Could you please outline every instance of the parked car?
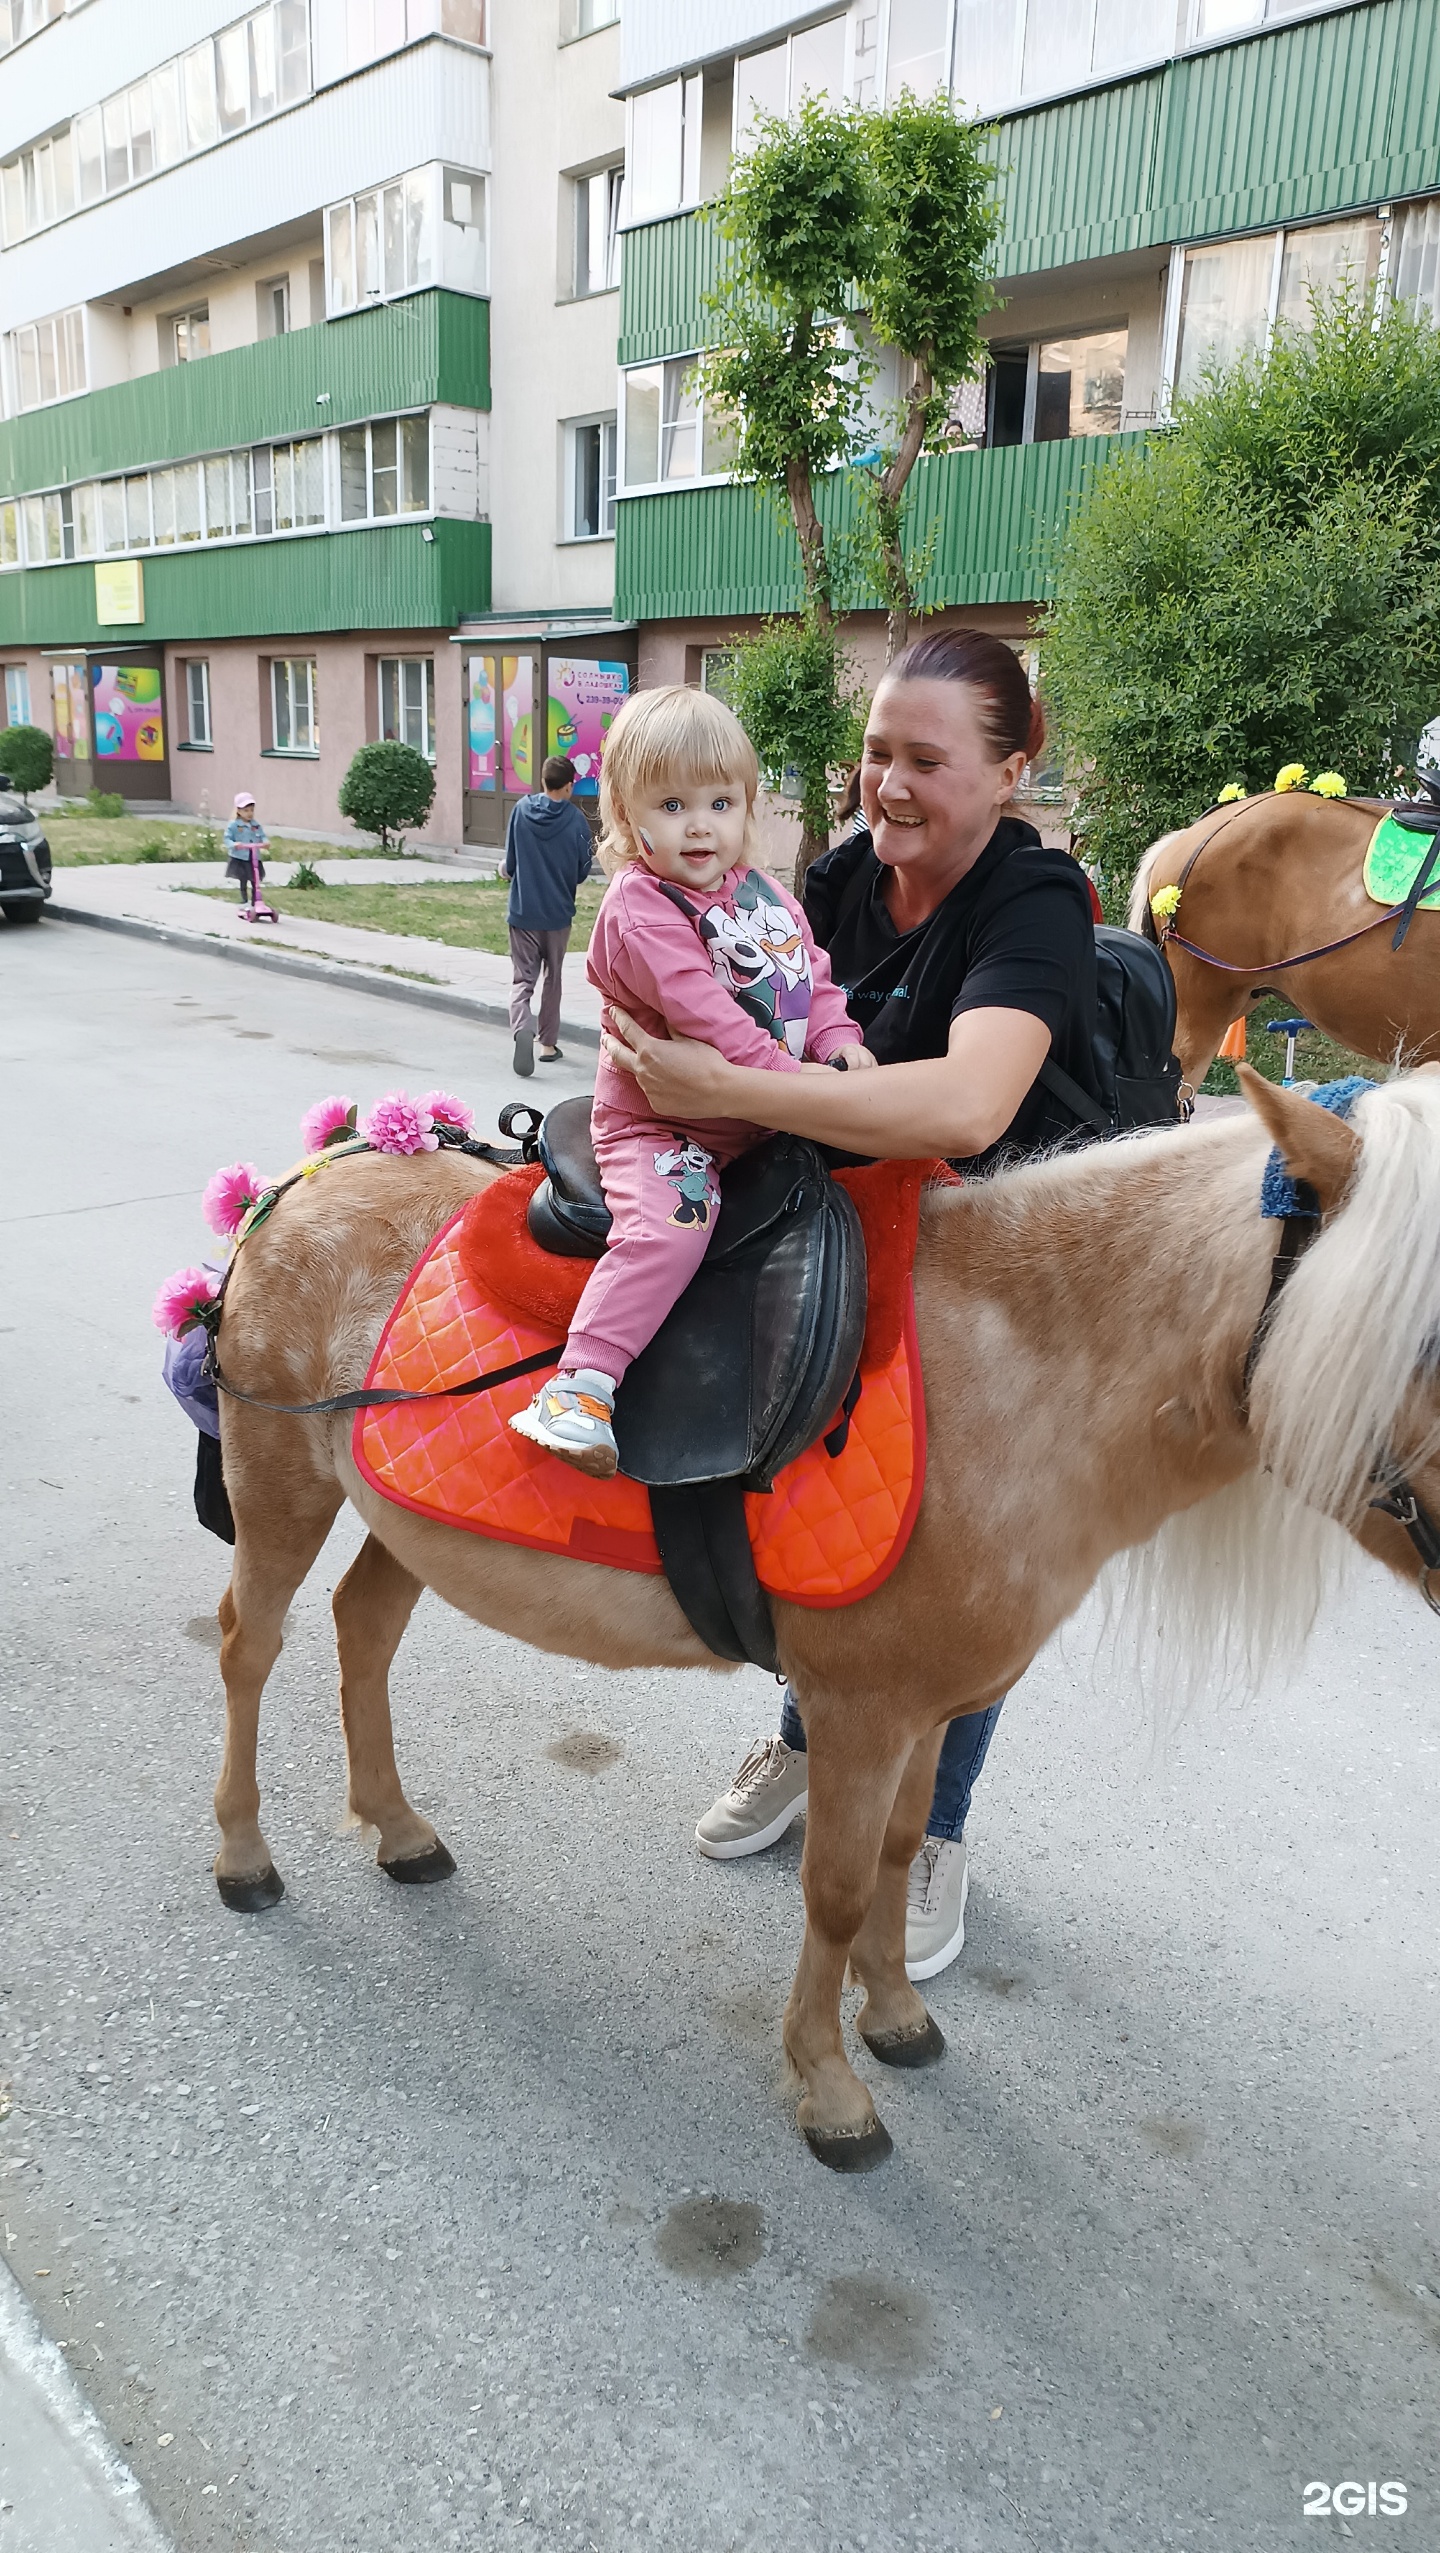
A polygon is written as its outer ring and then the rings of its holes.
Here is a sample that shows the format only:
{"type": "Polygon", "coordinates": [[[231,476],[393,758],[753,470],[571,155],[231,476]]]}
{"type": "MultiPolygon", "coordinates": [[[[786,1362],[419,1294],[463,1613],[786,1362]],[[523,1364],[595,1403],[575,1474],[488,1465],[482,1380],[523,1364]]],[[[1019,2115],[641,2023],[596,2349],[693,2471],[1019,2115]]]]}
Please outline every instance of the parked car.
{"type": "Polygon", "coordinates": [[[52,893],[52,864],[50,848],[39,821],[25,800],[12,792],[6,775],[0,772],[0,908],[8,924],[36,923],[52,893]]]}

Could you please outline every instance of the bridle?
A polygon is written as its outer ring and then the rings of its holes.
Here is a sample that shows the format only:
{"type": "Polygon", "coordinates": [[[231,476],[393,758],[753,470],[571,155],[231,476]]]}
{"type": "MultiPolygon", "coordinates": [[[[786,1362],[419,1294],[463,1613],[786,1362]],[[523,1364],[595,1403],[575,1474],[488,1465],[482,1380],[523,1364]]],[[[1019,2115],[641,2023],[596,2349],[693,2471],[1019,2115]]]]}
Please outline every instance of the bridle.
{"type": "MultiPolygon", "coordinates": [[[[1440,801],[1432,791],[1431,802],[1367,802],[1384,807],[1404,829],[1431,833],[1431,845],[1402,903],[1381,910],[1356,929],[1328,943],[1287,957],[1251,962],[1226,961],[1189,940],[1175,926],[1175,918],[1155,926],[1158,945],[1163,949],[1171,944],[1216,972],[1264,980],[1347,948],[1390,921],[1396,924],[1391,949],[1401,949],[1423,897],[1434,890],[1440,870],[1440,801]]],[[[1228,825],[1252,810],[1257,800],[1245,799],[1223,816],[1191,851],[1174,886],[1180,899],[1200,857],[1228,825]]],[[[1323,801],[1319,803],[1359,804],[1363,801],[1323,801]]]]}
{"type": "MultiPolygon", "coordinates": [[[[1370,1484],[1378,1493],[1368,1500],[1369,1509],[1391,1516],[1405,1531],[1420,1563],[1418,1584],[1424,1601],[1432,1612],[1440,1617],[1440,1592],[1431,1580],[1440,1569],[1440,1525],[1418,1495],[1391,1451],[1383,1447],[1371,1469],[1370,1484]]],[[[1319,1199],[1312,1185],[1295,1181],[1296,1210],[1284,1216],[1265,1300],[1247,1351],[1242,1378],[1242,1409],[1247,1419],[1250,1391],[1255,1368],[1267,1337],[1280,1296],[1297,1263],[1321,1230],[1319,1199]]]]}

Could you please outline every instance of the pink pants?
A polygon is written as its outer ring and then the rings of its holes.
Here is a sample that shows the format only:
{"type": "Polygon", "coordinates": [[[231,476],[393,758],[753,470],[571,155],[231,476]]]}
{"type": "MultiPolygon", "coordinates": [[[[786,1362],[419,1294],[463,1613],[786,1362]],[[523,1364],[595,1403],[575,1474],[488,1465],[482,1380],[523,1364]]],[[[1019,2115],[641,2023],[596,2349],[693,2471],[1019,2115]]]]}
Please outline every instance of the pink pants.
{"type": "Polygon", "coordinates": [[[659,1329],[704,1257],[713,1235],[719,1203],[719,1170],[732,1155],[718,1156],[665,1123],[627,1119],[606,1128],[597,1109],[593,1133],[595,1152],[612,1227],[605,1253],[584,1289],[561,1363],[566,1371],[590,1367],[618,1380],[659,1329]]]}

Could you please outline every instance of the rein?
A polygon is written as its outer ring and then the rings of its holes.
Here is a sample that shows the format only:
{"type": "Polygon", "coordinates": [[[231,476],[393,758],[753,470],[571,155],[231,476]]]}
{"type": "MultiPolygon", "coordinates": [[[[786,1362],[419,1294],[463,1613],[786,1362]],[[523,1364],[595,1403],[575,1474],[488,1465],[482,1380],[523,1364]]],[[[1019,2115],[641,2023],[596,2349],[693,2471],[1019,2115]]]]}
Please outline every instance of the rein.
{"type": "MultiPolygon", "coordinates": [[[[1408,825],[1409,810],[1392,801],[1388,811],[1409,829],[1432,831],[1432,846],[1403,902],[1381,911],[1351,933],[1301,953],[1273,961],[1239,963],[1222,960],[1179,933],[1171,923],[1160,926],[1157,937],[1162,950],[1171,943],[1214,970],[1253,977],[1266,977],[1305,965],[1351,945],[1388,922],[1397,922],[1392,948],[1400,949],[1423,896],[1433,888],[1440,863],[1440,831],[1426,821],[1408,825]]],[[[1180,897],[1200,857],[1227,824],[1249,810],[1252,800],[1234,809],[1204,837],[1187,859],[1175,887],[1180,897]]],[[[1429,811],[1419,808],[1422,820],[1429,811]]]]}
{"type": "MultiPolygon", "coordinates": [[[[1405,1530],[1420,1563],[1418,1584],[1423,1598],[1432,1613],[1440,1615],[1440,1595],[1432,1585],[1432,1577],[1440,1568],[1440,1526],[1420,1499],[1387,1447],[1378,1455],[1370,1474],[1370,1483],[1379,1493],[1368,1500],[1369,1508],[1392,1517],[1405,1530]]],[[[1318,1195],[1308,1183],[1295,1181],[1297,1209],[1283,1218],[1281,1237],[1276,1250],[1266,1297],[1247,1351],[1242,1378],[1242,1404],[1247,1415],[1253,1374],[1267,1337],[1280,1296],[1297,1263],[1320,1232],[1318,1195]]]]}

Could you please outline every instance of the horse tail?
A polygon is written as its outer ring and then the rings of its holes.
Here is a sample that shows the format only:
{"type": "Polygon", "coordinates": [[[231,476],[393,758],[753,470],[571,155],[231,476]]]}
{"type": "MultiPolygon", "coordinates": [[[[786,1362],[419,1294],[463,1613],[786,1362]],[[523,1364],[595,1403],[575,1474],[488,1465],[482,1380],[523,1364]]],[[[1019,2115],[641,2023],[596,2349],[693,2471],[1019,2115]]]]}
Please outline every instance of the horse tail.
{"type": "Polygon", "coordinates": [[[1178,835],[1173,832],[1161,837],[1144,852],[1135,875],[1126,915],[1126,929],[1158,945],[1158,935],[1150,905],[1150,882],[1158,857],[1178,835]]]}

